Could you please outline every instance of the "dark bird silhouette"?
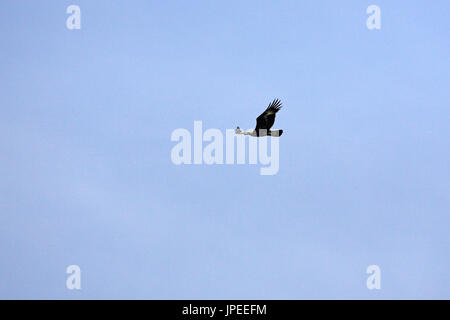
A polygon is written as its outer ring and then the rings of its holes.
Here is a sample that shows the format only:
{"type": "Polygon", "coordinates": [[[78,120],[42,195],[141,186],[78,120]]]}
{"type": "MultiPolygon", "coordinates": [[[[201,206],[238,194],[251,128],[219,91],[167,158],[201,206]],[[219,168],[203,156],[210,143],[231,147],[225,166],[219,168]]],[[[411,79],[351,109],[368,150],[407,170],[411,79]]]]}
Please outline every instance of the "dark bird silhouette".
{"type": "Polygon", "coordinates": [[[236,129],[235,133],[238,134],[250,135],[255,137],[268,136],[273,136],[277,137],[282,136],[283,130],[270,130],[275,122],[276,113],[282,108],[282,104],[279,99],[275,99],[270,103],[266,109],[261,115],[257,117],[256,122],[256,128],[253,130],[245,132],[238,127],[236,129]]]}

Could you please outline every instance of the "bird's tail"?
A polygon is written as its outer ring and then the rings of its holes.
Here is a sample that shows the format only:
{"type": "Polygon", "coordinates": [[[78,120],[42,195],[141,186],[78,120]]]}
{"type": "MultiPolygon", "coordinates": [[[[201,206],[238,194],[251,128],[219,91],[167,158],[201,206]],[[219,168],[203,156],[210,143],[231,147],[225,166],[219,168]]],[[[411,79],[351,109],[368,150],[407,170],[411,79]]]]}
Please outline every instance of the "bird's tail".
{"type": "Polygon", "coordinates": [[[282,135],[283,131],[282,129],[278,130],[271,130],[270,132],[270,136],[278,137],[282,135]]]}
{"type": "Polygon", "coordinates": [[[235,134],[239,134],[243,132],[242,131],[239,126],[238,126],[235,131],[235,134]]]}

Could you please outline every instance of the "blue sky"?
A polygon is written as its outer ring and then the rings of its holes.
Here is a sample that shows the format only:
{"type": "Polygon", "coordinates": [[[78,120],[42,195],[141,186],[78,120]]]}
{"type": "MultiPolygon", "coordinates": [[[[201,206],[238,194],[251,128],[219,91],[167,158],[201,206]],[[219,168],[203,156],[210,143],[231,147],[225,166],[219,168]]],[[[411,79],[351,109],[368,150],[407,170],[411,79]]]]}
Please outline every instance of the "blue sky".
{"type": "Polygon", "coordinates": [[[17,1],[7,0],[0,3],[0,253],[0,298],[112,299],[371,299],[450,298],[449,242],[449,35],[449,1],[17,1]],[[260,176],[258,165],[174,165],[170,160],[172,130],[180,127],[192,131],[194,120],[202,120],[204,129],[251,128],[270,100],[280,98],[284,105],[274,126],[285,130],[280,140],[280,171],[274,176],[260,176]],[[81,291],[66,289],[66,267],[73,264],[81,266],[81,291]],[[73,3],[81,7],[81,30],[66,29],[66,8],[73,3]],[[381,30],[366,29],[366,8],[373,3],[381,7],[381,30]],[[381,290],[366,289],[366,268],[373,263],[381,267],[381,290]]]}

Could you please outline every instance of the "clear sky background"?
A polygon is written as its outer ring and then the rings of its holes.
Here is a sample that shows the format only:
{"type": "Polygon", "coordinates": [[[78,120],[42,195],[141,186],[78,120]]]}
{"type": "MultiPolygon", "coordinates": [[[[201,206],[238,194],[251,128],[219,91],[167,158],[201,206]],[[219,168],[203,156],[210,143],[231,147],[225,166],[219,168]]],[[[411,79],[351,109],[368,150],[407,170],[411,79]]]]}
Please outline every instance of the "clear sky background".
{"type": "Polygon", "coordinates": [[[5,0],[0,2],[0,298],[78,299],[115,298],[184,299],[345,299],[450,298],[449,111],[450,1],[438,1],[19,1],[5,0]],[[250,128],[270,101],[279,97],[284,103],[274,127],[285,129],[280,141],[280,170],[276,176],[260,176],[260,165],[174,165],[170,159],[172,130],[180,127],[193,131],[193,120],[202,120],[204,129],[250,128]],[[73,264],[81,266],[81,290],[66,290],[66,267],[73,264]],[[81,7],[81,30],[66,29],[66,8],[73,3],[81,7]],[[366,289],[366,268],[373,263],[381,267],[381,290],[366,289]],[[381,8],[381,30],[366,29],[366,8],[373,3],[381,8]]]}

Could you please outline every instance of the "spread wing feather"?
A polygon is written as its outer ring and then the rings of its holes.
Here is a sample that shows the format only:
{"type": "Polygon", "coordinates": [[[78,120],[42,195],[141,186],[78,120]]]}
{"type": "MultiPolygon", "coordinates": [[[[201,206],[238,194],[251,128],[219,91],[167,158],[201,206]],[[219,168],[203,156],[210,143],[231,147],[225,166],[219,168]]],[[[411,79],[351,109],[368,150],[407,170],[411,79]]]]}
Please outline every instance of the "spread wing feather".
{"type": "Polygon", "coordinates": [[[270,129],[273,125],[275,120],[276,113],[281,109],[282,105],[281,101],[279,99],[275,99],[270,103],[266,109],[256,120],[256,126],[255,130],[263,129],[270,130],[270,129]]]}

